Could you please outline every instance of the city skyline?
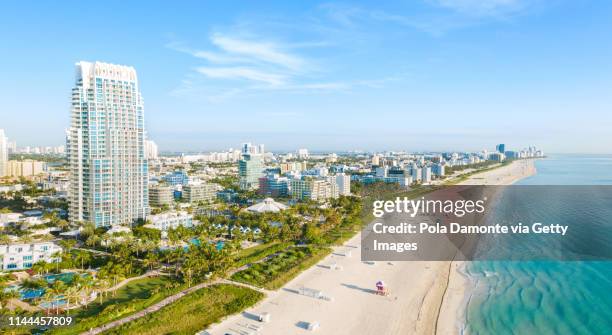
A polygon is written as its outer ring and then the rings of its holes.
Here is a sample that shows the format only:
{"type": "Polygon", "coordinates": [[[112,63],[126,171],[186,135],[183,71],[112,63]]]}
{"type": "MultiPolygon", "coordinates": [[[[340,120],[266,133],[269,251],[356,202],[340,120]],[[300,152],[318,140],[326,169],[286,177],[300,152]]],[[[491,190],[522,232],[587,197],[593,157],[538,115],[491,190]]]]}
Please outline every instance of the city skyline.
{"type": "Polygon", "coordinates": [[[128,3],[121,13],[110,12],[111,6],[91,4],[41,4],[34,10],[18,4],[4,5],[0,24],[5,47],[13,52],[2,55],[0,87],[6,93],[0,126],[10,140],[24,146],[61,145],[69,122],[68,115],[74,63],[82,60],[99,61],[132,66],[138,71],[148,116],[146,122],[148,137],[158,143],[160,151],[211,151],[235,147],[244,142],[265,143],[269,151],[291,151],[305,146],[313,151],[381,150],[436,151],[478,151],[484,143],[513,143],[516,150],[537,142],[546,152],[608,153],[611,100],[606,95],[612,72],[605,64],[612,51],[604,39],[612,30],[608,18],[612,5],[558,1],[428,1],[407,4],[389,3],[377,7],[334,2],[276,4],[266,3],[235,5],[215,3],[191,3],[178,8],[158,2],[145,9],[128,3]],[[89,18],[78,13],[88,10],[107,17],[109,24],[82,31],[64,23],[84,24],[89,18]],[[136,41],[113,23],[128,22],[125,26],[144,31],[136,41]]]}

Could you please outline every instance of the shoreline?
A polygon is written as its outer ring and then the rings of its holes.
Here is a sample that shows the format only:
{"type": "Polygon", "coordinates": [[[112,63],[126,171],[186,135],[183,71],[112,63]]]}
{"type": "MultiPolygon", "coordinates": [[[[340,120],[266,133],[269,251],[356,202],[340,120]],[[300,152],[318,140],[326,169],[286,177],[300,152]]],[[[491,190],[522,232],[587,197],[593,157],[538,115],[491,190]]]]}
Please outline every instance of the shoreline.
{"type": "MultiPolygon", "coordinates": [[[[437,318],[435,334],[465,334],[467,323],[467,307],[474,293],[474,282],[467,272],[465,261],[451,261],[449,266],[448,281],[448,285],[445,290],[444,296],[440,306],[439,313],[437,318]]],[[[507,166],[472,176],[459,184],[468,185],[510,185],[530,176],[536,174],[535,163],[534,159],[516,161],[507,166]]]]}
{"type": "MultiPolygon", "coordinates": [[[[458,313],[465,297],[467,282],[461,282],[457,270],[458,262],[440,261],[389,262],[385,261],[371,262],[361,262],[361,231],[341,245],[333,248],[333,252],[313,266],[305,270],[278,290],[267,293],[266,297],[254,306],[240,313],[232,315],[209,327],[202,334],[222,335],[227,334],[240,334],[254,327],[269,335],[300,334],[309,334],[308,325],[317,323],[319,327],[316,333],[337,335],[368,334],[457,334],[455,325],[460,318],[458,313]],[[386,296],[377,295],[375,285],[378,280],[383,280],[390,293],[386,296]],[[326,298],[316,298],[299,294],[301,288],[317,290],[326,298]],[[256,316],[268,312],[271,320],[265,323],[256,321],[256,316]]],[[[499,179],[515,178],[517,174],[525,178],[523,166],[532,164],[525,160],[473,175],[461,184],[474,181],[478,184],[500,184],[499,179]]]]}

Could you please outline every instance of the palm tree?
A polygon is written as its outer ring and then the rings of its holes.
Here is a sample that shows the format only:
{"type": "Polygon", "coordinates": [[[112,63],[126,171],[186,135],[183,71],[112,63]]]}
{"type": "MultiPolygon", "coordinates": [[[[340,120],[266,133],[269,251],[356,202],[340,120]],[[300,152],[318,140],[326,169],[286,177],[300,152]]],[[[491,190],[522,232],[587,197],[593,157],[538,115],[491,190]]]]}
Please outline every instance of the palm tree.
{"type": "Polygon", "coordinates": [[[27,289],[35,290],[47,287],[47,284],[45,280],[41,278],[37,279],[26,279],[19,283],[20,287],[27,289]]]}
{"type": "Polygon", "coordinates": [[[150,269],[148,270],[153,270],[154,267],[159,263],[158,256],[156,253],[149,251],[146,256],[143,262],[144,265],[150,269]]]}
{"type": "Polygon", "coordinates": [[[78,298],[80,294],[80,291],[78,286],[73,284],[75,283],[73,281],[72,285],[68,286],[65,291],[64,295],[67,301],[67,306],[70,306],[70,302],[71,298],[74,298],[75,305],[78,304],[78,298]]]}
{"type": "Polygon", "coordinates": [[[110,283],[108,280],[104,279],[98,279],[94,282],[94,286],[100,298],[100,303],[102,302],[103,296],[103,295],[106,296],[108,288],[110,287],[110,283]]]}
{"type": "Polygon", "coordinates": [[[59,268],[60,264],[63,259],[63,255],[61,251],[59,251],[52,254],[52,258],[55,260],[56,268],[56,272],[59,272],[59,268]]]}
{"type": "Polygon", "coordinates": [[[89,247],[93,247],[99,244],[101,240],[102,239],[98,236],[93,234],[86,239],[85,244],[89,247]]]}
{"type": "Polygon", "coordinates": [[[8,244],[12,241],[11,240],[7,234],[0,234],[0,245],[8,244]]]}
{"type": "Polygon", "coordinates": [[[65,220],[61,219],[60,219],[55,222],[55,226],[56,226],[62,230],[63,231],[65,231],[69,226],[69,222],[65,220]]]}
{"type": "Polygon", "coordinates": [[[46,264],[48,264],[43,260],[42,260],[33,264],[31,270],[35,273],[40,275],[40,274],[44,273],[48,273],[48,268],[46,264]]]}
{"type": "Polygon", "coordinates": [[[90,262],[92,258],[91,254],[88,252],[78,250],[75,254],[74,257],[74,261],[78,263],[80,263],[82,271],[83,269],[84,271],[84,264],[90,262]]]}
{"type": "Polygon", "coordinates": [[[67,251],[71,250],[76,245],[76,241],[74,240],[61,240],[59,243],[62,248],[67,251]]]}
{"type": "Polygon", "coordinates": [[[93,277],[92,277],[88,275],[80,278],[82,278],[82,280],[80,286],[85,292],[86,297],[85,298],[85,306],[87,309],[89,302],[89,297],[91,292],[94,287],[95,283],[93,277]]]}
{"type": "Polygon", "coordinates": [[[11,299],[17,299],[20,297],[20,293],[16,290],[5,290],[5,288],[4,287],[0,285],[0,309],[1,309],[10,302],[11,299]]]}
{"type": "Polygon", "coordinates": [[[139,253],[144,249],[144,243],[139,239],[135,239],[131,241],[130,245],[132,248],[132,249],[136,251],[136,255],[137,259],[139,257],[139,253]]]}
{"type": "Polygon", "coordinates": [[[51,290],[47,289],[41,299],[44,305],[46,306],[45,311],[46,315],[49,315],[51,311],[52,307],[52,302],[54,301],[55,297],[54,293],[51,290]]]}
{"type": "Polygon", "coordinates": [[[56,280],[53,284],[49,290],[52,295],[53,293],[53,300],[55,303],[56,310],[56,314],[59,314],[59,301],[61,296],[65,294],[67,290],[67,286],[64,282],[60,280],[56,280]]]}

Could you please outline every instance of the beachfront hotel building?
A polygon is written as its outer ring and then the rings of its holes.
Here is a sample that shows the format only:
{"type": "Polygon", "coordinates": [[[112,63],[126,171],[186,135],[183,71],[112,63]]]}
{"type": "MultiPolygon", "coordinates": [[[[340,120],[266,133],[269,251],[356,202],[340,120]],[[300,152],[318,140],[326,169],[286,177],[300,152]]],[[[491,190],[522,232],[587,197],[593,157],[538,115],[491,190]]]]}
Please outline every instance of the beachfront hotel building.
{"type": "Polygon", "coordinates": [[[7,167],[8,161],[8,138],[6,137],[3,129],[0,129],[0,177],[3,177],[8,175],[7,167]]]}
{"type": "Polygon", "coordinates": [[[149,212],[148,197],[148,166],[144,150],[145,133],[143,100],[140,91],[136,72],[133,67],[98,62],[92,63],[82,61],[76,64],[76,81],[72,93],[71,122],[67,137],[70,168],[69,213],[71,221],[91,221],[97,226],[110,226],[122,224],[129,224],[138,219],[144,219],[149,212]]]}
{"type": "Polygon", "coordinates": [[[40,261],[51,262],[59,261],[57,254],[61,252],[62,248],[53,242],[47,242],[20,243],[0,245],[0,270],[6,271],[27,269],[31,268],[33,264],[40,261]]]}
{"type": "Polygon", "coordinates": [[[323,201],[332,198],[337,198],[339,194],[337,185],[335,183],[331,183],[325,179],[317,179],[310,177],[306,177],[299,179],[290,179],[290,194],[294,199],[303,200],[308,200],[323,201]]]}
{"type": "Polygon", "coordinates": [[[335,183],[337,187],[339,196],[340,195],[350,195],[350,176],[343,173],[339,173],[335,175],[327,177],[329,183],[333,184],[335,183]]]}

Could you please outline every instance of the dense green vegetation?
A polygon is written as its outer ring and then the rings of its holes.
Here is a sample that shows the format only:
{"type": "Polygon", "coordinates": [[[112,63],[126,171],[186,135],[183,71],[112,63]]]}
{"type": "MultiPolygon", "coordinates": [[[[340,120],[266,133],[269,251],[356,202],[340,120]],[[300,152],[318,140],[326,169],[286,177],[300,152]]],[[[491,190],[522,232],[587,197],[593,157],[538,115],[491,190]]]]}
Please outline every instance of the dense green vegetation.
{"type": "Polygon", "coordinates": [[[91,328],[93,328],[140,311],[160,301],[170,295],[177,292],[185,287],[171,278],[163,276],[159,277],[139,279],[131,282],[122,287],[115,292],[101,297],[95,302],[84,308],[79,309],[75,314],[70,314],[78,321],[71,326],[52,329],[48,334],[59,335],[78,334],[91,328]]]}
{"type": "MultiPolygon", "coordinates": [[[[483,169],[489,168],[499,164],[497,161],[487,160],[482,162],[471,164],[463,165],[447,166],[445,169],[446,174],[452,174],[458,171],[462,171],[467,169],[471,169],[480,170],[479,172],[485,171],[483,169]]],[[[506,160],[503,162],[510,162],[510,160],[506,160]]]]}
{"type": "Polygon", "coordinates": [[[283,242],[278,242],[277,241],[264,244],[241,250],[234,255],[235,262],[235,266],[238,267],[251,263],[255,262],[285,249],[293,243],[283,242]]]}
{"type": "Polygon", "coordinates": [[[107,334],[120,334],[124,335],[137,334],[193,334],[220,320],[224,316],[239,312],[257,303],[264,295],[259,292],[243,287],[220,284],[198,290],[180,299],[176,302],[142,318],[107,332],[107,334]]]}
{"type": "Polygon", "coordinates": [[[470,177],[474,175],[478,174],[498,168],[504,166],[511,164],[514,160],[505,160],[502,164],[490,161],[484,162],[490,164],[485,165],[477,170],[462,174],[459,175],[455,178],[445,183],[445,185],[453,185],[457,184],[466,180],[470,177]]]}
{"type": "Polygon", "coordinates": [[[12,153],[8,156],[10,160],[33,160],[45,162],[50,163],[56,163],[67,164],[67,160],[65,155],[59,154],[36,154],[16,153],[12,153]]]}
{"type": "Polygon", "coordinates": [[[307,247],[295,247],[279,253],[267,261],[255,264],[245,270],[236,273],[230,278],[236,281],[270,289],[278,289],[302,271],[313,265],[329,253],[330,249],[305,246],[307,247]]]}

